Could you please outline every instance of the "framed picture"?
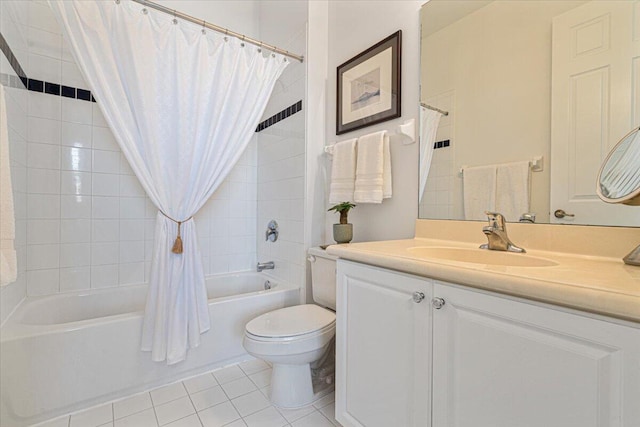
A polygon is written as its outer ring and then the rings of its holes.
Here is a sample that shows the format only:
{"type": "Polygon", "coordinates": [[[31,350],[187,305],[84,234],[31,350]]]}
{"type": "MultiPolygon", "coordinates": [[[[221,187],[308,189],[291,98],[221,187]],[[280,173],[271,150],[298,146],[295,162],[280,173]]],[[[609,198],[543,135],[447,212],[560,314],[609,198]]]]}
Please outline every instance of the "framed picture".
{"type": "Polygon", "coordinates": [[[336,131],[337,135],[396,118],[401,116],[401,31],[398,31],[344,63],[337,67],[337,110],[336,131]]]}

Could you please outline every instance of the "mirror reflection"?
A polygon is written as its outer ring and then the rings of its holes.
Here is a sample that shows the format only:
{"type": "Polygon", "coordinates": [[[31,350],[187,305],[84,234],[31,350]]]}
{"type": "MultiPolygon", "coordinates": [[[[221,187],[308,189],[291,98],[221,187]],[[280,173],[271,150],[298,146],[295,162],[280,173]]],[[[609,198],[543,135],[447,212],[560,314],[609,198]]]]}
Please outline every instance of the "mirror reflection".
{"type": "Polygon", "coordinates": [[[508,221],[549,223],[640,226],[640,213],[631,206],[604,203],[597,194],[597,179],[600,166],[613,146],[640,122],[640,63],[637,58],[640,51],[640,3],[632,1],[529,1],[431,0],[422,7],[421,74],[421,135],[420,218],[485,220],[484,210],[503,212],[508,221]],[[435,110],[449,112],[445,116],[435,110]]]}
{"type": "Polygon", "coordinates": [[[603,164],[598,179],[598,193],[603,200],[609,203],[622,203],[634,205],[640,205],[640,129],[636,128],[631,132],[617,145],[613,149],[603,164]]]}

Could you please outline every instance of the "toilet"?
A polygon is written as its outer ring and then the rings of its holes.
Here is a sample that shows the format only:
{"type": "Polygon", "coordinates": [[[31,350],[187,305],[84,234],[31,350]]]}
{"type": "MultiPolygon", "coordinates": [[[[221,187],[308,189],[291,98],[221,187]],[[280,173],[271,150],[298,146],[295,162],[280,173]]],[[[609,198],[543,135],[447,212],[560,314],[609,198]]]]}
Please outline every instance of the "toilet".
{"type": "Polygon", "coordinates": [[[313,299],[317,304],[307,304],[283,308],[266,313],[255,318],[246,324],[243,344],[247,352],[254,357],[270,362],[273,366],[271,382],[271,402],[276,406],[283,408],[296,408],[308,405],[320,396],[314,392],[312,377],[312,365],[324,357],[329,350],[335,335],[336,279],[336,258],[329,255],[322,248],[310,248],[308,258],[311,263],[313,299]]]}

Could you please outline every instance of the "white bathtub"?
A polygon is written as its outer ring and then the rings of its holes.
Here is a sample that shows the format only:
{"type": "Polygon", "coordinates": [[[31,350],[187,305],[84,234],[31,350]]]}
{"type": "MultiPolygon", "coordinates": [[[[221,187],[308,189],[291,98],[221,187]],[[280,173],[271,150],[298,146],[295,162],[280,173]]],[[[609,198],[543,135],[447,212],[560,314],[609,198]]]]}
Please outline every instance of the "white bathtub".
{"type": "Polygon", "coordinates": [[[207,280],[211,329],[202,336],[201,346],[189,351],[186,361],[171,366],[150,361],[150,353],[140,351],[142,319],[147,286],[141,285],[28,298],[5,323],[0,330],[0,425],[4,427],[20,427],[106,401],[164,384],[240,360],[247,356],[242,344],[245,324],[257,315],[279,308],[299,304],[299,287],[278,283],[271,279],[272,289],[264,290],[264,283],[268,276],[255,273],[242,273],[230,275],[211,276],[207,280]]]}

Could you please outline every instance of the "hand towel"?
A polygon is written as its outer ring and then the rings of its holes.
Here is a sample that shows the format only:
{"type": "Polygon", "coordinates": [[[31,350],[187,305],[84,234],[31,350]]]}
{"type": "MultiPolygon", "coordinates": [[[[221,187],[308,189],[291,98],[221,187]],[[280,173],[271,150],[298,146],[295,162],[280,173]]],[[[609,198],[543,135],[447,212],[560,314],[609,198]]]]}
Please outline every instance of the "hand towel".
{"type": "Polygon", "coordinates": [[[497,165],[487,165],[489,166],[467,167],[463,170],[463,186],[464,212],[466,220],[486,220],[487,217],[484,211],[492,211],[495,209],[496,195],[496,189],[497,165]]]}
{"type": "Polygon", "coordinates": [[[354,196],[356,165],[356,138],[336,143],[333,147],[333,156],[331,176],[329,203],[337,203],[353,201],[354,196]]]}
{"type": "Polygon", "coordinates": [[[503,215],[508,222],[517,222],[522,214],[530,211],[530,192],[531,170],[530,165],[528,161],[520,161],[498,165],[497,168],[496,195],[496,204],[495,209],[503,215]]]}
{"type": "Polygon", "coordinates": [[[6,285],[16,280],[17,274],[17,267],[16,252],[14,248],[15,232],[14,206],[13,201],[9,155],[8,128],[4,88],[0,83],[0,286],[6,285]]]}
{"type": "Polygon", "coordinates": [[[386,131],[381,131],[360,137],[358,141],[356,174],[354,200],[357,203],[382,203],[384,198],[390,198],[392,195],[392,178],[389,139],[386,131]]]}

